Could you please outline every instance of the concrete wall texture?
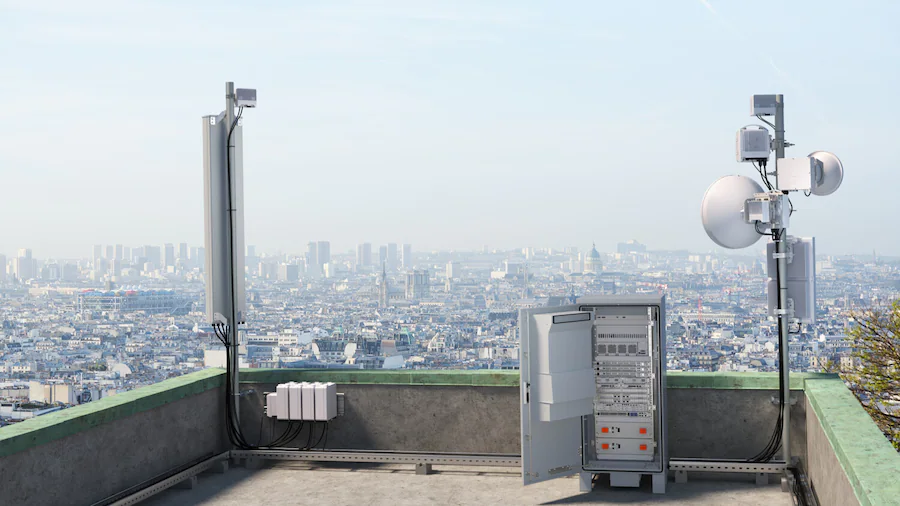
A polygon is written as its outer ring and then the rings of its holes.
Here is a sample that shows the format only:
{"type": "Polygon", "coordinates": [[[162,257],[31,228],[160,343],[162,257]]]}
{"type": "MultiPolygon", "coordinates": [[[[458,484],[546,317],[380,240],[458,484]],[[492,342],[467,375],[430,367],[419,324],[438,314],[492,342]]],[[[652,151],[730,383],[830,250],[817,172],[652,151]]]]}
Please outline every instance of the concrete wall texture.
{"type": "MultiPolygon", "coordinates": [[[[185,465],[230,449],[223,425],[224,388],[210,385],[195,393],[131,414],[125,413],[65,437],[44,442],[33,440],[34,446],[6,453],[0,460],[3,505],[91,504],[185,465]]],[[[344,394],[345,414],[329,423],[327,439],[320,444],[327,449],[345,449],[482,454],[520,454],[520,402],[518,386],[425,385],[421,384],[338,384],[338,391],[344,394]]],[[[742,459],[751,457],[765,447],[777,420],[777,389],[719,388],[670,388],[667,392],[670,458],[742,459]]],[[[802,458],[822,505],[859,504],[856,495],[826,433],[803,391],[795,390],[791,393],[797,400],[792,409],[792,452],[802,458]]],[[[287,425],[262,416],[264,393],[274,391],[274,383],[242,384],[243,397],[241,419],[248,441],[267,443],[287,425]]],[[[309,438],[308,427],[293,441],[283,446],[304,446],[309,438]]],[[[318,424],[311,440],[317,441],[323,427],[318,424]]],[[[845,388],[837,379],[835,388],[845,388]]]]}
{"type": "MultiPolygon", "coordinates": [[[[809,478],[821,506],[851,506],[860,504],[847,476],[840,463],[830,441],[824,431],[820,422],[816,416],[810,416],[807,420],[807,431],[809,460],[804,461],[809,478]]],[[[812,408],[807,403],[807,409],[811,412],[812,408]]]]}
{"type": "MultiPolygon", "coordinates": [[[[327,449],[355,449],[438,452],[443,453],[485,453],[520,454],[519,409],[519,389],[514,387],[428,386],[398,385],[339,385],[338,392],[344,393],[345,413],[328,424],[327,449]]],[[[242,390],[253,389],[242,409],[242,426],[251,441],[270,441],[273,435],[282,434],[286,423],[262,418],[264,392],[275,391],[275,384],[242,385],[242,390]],[[260,426],[264,436],[259,440],[260,426]]],[[[293,445],[307,441],[308,433],[306,427],[293,445]]],[[[319,426],[313,438],[318,439],[319,426]]]]}
{"type": "MultiPolygon", "coordinates": [[[[464,453],[487,453],[520,454],[520,400],[518,387],[478,387],[387,385],[338,385],[338,391],[345,394],[345,415],[329,423],[327,449],[354,449],[464,453]]],[[[714,458],[737,459],[753,457],[765,447],[774,429],[779,407],[770,400],[778,395],[777,390],[701,389],[668,389],[669,458],[714,458]]],[[[263,393],[275,391],[275,384],[250,384],[241,386],[245,390],[252,389],[242,410],[242,425],[251,441],[268,441],[285,430],[286,423],[263,418],[263,393]]],[[[792,453],[806,459],[806,410],[802,391],[791,391],[797,401],[792,408],[792,453]]],[[[293,445],[307,441],[308,433],[305,428],[293,445]]]]}
{"type": "Polygon", "coordinates": [[[2,505],[7,506],[30,505],[89,505],[197,459],[226,451],[228,446],[222,423],[223,406],[223,388],[217,388],[71,435],[0,459],[0,476],[2,480],[2,505]]]}
{"type": "MultiPolygon", "coordinates": [[[[669,456],[674,459],[683,458],[708,458],[745,459],[757,455],[767,444],[774,430],[780,407],[770,399],[778,397],[778,390],[683,389],[668,389],[669,456]]],[[[791,397],[797,401],[791,408],[791,454],[806,459],[806,412],[804,392],[792,390],[791,397]]]]}

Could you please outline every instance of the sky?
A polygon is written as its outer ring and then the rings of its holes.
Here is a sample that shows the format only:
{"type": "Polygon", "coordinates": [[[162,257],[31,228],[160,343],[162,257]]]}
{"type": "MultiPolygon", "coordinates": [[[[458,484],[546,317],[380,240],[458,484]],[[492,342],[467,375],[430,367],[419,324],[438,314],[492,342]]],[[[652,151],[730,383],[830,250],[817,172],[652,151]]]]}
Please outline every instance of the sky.
{"type": "MultiPolygon", "coordinates": [[[[753,175],[753,167],[735,161],[735,132],[744,125],[760,123],[749,114],[752,94],[783,93],[789,157],[826,149],[840,156],[846,172],[842,187],[829,197],[795,197],[790,234],[816,237],[818,253],[900,253],[898,227],[900,173],[893,149],[900,137],[900,39],[898,2],[660,0],[652,2],[415,0],[268,2],[0,1],[0,100],[0,254],[29,246],[37,257],[88,257],[93,244],[203,243],[202,117],[224,109],[224,82],[258,90],[259,107],[244,112],[245,241],[263,251],[302,252],[310,240],[330,240],[334,252],[352,249],[356,243],[412,243],[416,250],[576,246],[613,252],[616,243],[633,238],[655,249],[717,250],[700,223],[700,202],[707,187],[722,175],[753,175]]],[[[763,240],[744,252],[762,251],[763,240]]]]}

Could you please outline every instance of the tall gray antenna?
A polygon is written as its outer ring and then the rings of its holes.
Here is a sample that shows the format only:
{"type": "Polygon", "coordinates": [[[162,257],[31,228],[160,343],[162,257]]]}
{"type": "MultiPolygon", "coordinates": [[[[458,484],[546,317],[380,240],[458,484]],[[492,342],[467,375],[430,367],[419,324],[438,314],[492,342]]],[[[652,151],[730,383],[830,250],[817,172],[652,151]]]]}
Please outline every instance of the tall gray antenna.
{"type": "Polygon", "coordinates": [[[204,116],[202,121],[204,174],[206,314],[208,323],[227,329],[226,347],[231,348],[230,361],[227,365],[231,372],[231,389],[236,403],[239,396],[239,325],[245,322],[246,307],[244,256],[243,172],[242,127],[239,119],[244,107],[256,107],[256,89],[234,89],[234,82],[226,82],[225,110],[217,115],[204,116]]]}

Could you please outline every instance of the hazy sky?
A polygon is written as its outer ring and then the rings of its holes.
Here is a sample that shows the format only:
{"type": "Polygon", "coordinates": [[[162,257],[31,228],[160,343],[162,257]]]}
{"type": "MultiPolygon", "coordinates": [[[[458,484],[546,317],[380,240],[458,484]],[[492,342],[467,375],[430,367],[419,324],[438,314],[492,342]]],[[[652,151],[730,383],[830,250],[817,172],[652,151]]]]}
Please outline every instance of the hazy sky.
{"type": "Polygon", "coordinates": [[[245,112],[246,240],[263,250],[302,251],[308,240],[329,239],[335,252],[361,243],[412,242],[415,249],[574,245],[610,251],[618,241],[634,238],[654,247],[714,251],[699,222],[702,193],[717,177],[734,173],[752,175],[752,167],[734,161],[734,134],[740,127],[757,121],[749,116],[749,97],[755,93],[785,93],[788,157],[823,149],[837,153],[847,170],[843,186],[830,197],[795,198],[791,234],[816,236],[819,253],[871,252],[900,255],[900,171],[892,150],[900,138],[900,39],[898,2],[670,1],[642,2],[480,1],[263,2],[1,1],[0,6],[0,118],[0,253],[31,246],[36,256],[89,256],[91,244],[203,243],[203,201],[200,117],[224,109],[224,81],[258,89],[259,108],[245,112]]]}

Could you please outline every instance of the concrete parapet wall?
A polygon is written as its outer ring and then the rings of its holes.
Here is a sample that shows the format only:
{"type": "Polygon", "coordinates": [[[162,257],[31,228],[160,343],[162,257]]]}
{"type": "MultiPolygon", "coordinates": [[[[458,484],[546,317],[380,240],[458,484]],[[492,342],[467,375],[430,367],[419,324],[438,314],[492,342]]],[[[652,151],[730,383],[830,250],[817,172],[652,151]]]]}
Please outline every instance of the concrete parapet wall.
{"type": "Polygon", "coordinates": [[[0,501],[4,506],[31,505],[89,505],[198,459],[229,450],[222,421],[224,392],[221,386],[221,373],[204,371],[119,395],[56,413],[11,426],[0,431],[0,474],[3,483],[0,501]],[[70,433],[75,426],[82,430],[70,433]]]}
{"type": "MultiPolygon", "coordinates": [[[[224,373],[220,370],[204,370],[0,429],[0,475],[4,486],[0,501],[4,506],[26,504],[91,504],[230,448],[224,429],[224,373]]],[[[520,402],[517,372],[259,370],[242,372],[242,422],[248,441],[265,443],[284,430],[286,424],[262,417],[264,393],[273,391],[277,383],[292,381],[334,381],[344,396],[345,414],[329,423],[327,438],[319,444],[328,449],[386,450],[414,452],[520,454],[520,402]]],[[[792,452],[803,460],[821,504],[891,504],[900,494],[900,458],[842,382],[832,376],[792,374],[792,452]]],[[[766,445],[777,419],[777,375],[692,374],[670,373],[667,394],[670,457],[674,458],[741,459],[753,456],[766,445]]],[[[304,446],[309,437],[308,427],[289,446],[304,446]]],[[[316,442],[324,426],[319,423],[311,440],[316,442]]]]}
{"type": "MultiPolygon", "coordinates": [[[[327,449],[352,449],[465,453],[519,454],[521,449],[520,430],[520,399],[518,386],[469,386],[410,384],[338,384],[338,391],[345,394],[345,416],[337,418],[328,425],[327,449]]],[[[778,396],[778,391],[760,388],[771,384],[759,385],[755,388],[732,388],[732,383],[722,387],[706,388],[671,388],[667,391],[670,453],[671,458],[705,458],[740,459],[754,456],[765,447],[774,429],[778,414],[778,406],[770,401],[778,396]]],[[[275,391],[276,383],[244,383],[241,390],[253,392],[246,395],[242,411],[242,425],[249,440],[267,442],[285,431],[286,423],[263,417],[264,393],[275,391]]],[[[803,458],[806,454],[806,409],[802,390],[794,390],[795,403],[792,409],[792,451],[803,458]]],[[[314,379],[305,373],[293,378],[289,370],[281,372],[282,382],[314,379]]],[[[309,423],[300,436],[288,445],[303,445],[309,439],[309,423]]],[[[315,443],[324,427],[318,423],[311,438],[315,443]]]]}
{"type": "MultiPolygon", "coordinates": [[[[341,385],[337,389],[345,395],[345,415],[328,423],[327,449],[419,451],[447,453],[480,453],[519,454],[521,447],[519,425],[519,389],[511,387],[494,387],[402,385],[341,385]]],[[[258,440],[265,442],[282,433],[287,423],[263,417],[263,392],[274,392],[275,384],[244,384],[242,390],[253,389],[253,393],[246,396],[241,415],[245,433],[252,443],[258,440]],[[260,427],[264,434],[259,439],[260,427]]],[[[308,438],[308,429],[311,424],[307,423],[299,437],[288,445],[302,445],[308,438]]],[[[325,426],[318,422],[314,428],[313,440],[317,440],[325,426]]]]}
{"type": "Polygon", "coordinates": [[[891,445],[843,382],[837,379],[807,381],[806,387],[808,411],[809,457],[807,469],[812,486],[822,506],[869,505],[897,505],[900,500],[900,455],[891,445]]]}

